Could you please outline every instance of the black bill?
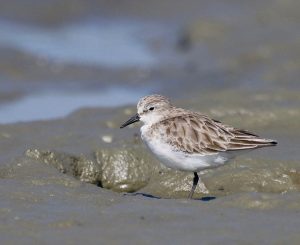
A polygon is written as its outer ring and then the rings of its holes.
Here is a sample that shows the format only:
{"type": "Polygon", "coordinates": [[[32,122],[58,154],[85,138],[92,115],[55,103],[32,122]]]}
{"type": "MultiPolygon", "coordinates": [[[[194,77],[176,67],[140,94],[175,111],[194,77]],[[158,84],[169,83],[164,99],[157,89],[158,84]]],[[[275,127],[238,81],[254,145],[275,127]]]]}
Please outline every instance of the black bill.
{"type": "Polygon", "coordinates": [[[137,114],[136,114],[133,116],[119,127],[122,128],[123,128],[131,124],[139,121],[140,119],[139,115],[137,114]]]}

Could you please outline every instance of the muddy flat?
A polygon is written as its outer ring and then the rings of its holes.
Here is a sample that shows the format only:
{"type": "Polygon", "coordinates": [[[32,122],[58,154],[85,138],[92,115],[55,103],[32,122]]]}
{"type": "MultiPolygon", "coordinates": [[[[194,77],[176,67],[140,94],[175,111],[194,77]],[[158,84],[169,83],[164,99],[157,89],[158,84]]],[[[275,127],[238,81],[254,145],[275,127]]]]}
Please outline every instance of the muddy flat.
{"type": "Polygon", "coordinates": [[[49,0],[40,2],[13,0],[0,3],[0,244],[234,244],[299,244],[300,210],[300,95],[299,5],[298,1],[262,1],[238,2],[229,0],[221,1],[89,1],[49,0]],[[275,147],[265,148],[243,154],[224,166],[199,173],[201,181],[195,192],[195,200],[187,200],[194,174],[171,170],[163,166],[149,151],[140,139],[139,124],[120,130],[120,125],[136,112],[136,104],[140,97],[156,92],[170,97],[176,106],[198,111],[224,123],[249,130],[263,137],[275,139],[279,144],[275,147]]]}

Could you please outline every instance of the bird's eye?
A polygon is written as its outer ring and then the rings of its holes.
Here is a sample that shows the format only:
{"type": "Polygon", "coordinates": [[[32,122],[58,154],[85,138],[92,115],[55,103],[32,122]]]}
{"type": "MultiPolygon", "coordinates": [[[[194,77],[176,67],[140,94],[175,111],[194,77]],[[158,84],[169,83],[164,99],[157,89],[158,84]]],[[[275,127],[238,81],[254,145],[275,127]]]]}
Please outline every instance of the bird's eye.
{"type": "Polygon", "coordinates": [[[149,110],[152,111],[154,110],[154,107],[150,107],[149,110]]]}

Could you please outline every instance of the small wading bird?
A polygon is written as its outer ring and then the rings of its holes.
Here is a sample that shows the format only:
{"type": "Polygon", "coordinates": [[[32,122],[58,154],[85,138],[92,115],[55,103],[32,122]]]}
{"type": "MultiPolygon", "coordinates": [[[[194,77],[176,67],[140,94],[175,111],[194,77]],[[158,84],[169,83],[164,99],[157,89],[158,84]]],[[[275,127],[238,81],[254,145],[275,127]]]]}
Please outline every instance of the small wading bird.
{"type": "Polygon", "coordinates": [[[140,99],[137,105],[137,113],[121,126],[121,129],[133,123],[140,121],[144,123],[140,130],[142,139],[163,164],[170,168],[185,171],[194,172],[193,185],[188,197],[192,198],[199,179],[197,172],[205,169],[218,167],[223,165],[229,160],[243,151],[268,146],[273,146],[277,144],[275,140],[261,138],[253,133],[226,125],[207,116],[200,113],[187,110],[173,106],[168,98],[160,95],[149,95],[140,99]]]}

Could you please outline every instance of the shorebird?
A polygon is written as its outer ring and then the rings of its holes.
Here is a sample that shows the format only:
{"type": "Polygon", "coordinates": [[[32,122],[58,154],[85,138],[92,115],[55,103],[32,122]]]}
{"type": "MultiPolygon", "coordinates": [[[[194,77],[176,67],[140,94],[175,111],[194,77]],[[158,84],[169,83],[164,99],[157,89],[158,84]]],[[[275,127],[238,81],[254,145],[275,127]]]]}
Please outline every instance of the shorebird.
{"type": "Polygon", "coordinates": [[[140,121],[144,123],[140,130],[142,139],[158,159],[166,166],[170,168],[194,173],[193,184],[190,192],[188,198],[192,198],[199,180],[198,172],[205,169],[214,168],[221,166],[237,155],[245,151],[262,147],[273,146],[277,144],[276,140],[262,138],[246,130],[236,128],[226,125],[203,114],[180,108],[173,106],[168,98],[160,95],[149,95],[140,99],[137,105],[137,113],[133,116],[120,127],[123,128],[133,123],[140,121]]]}

